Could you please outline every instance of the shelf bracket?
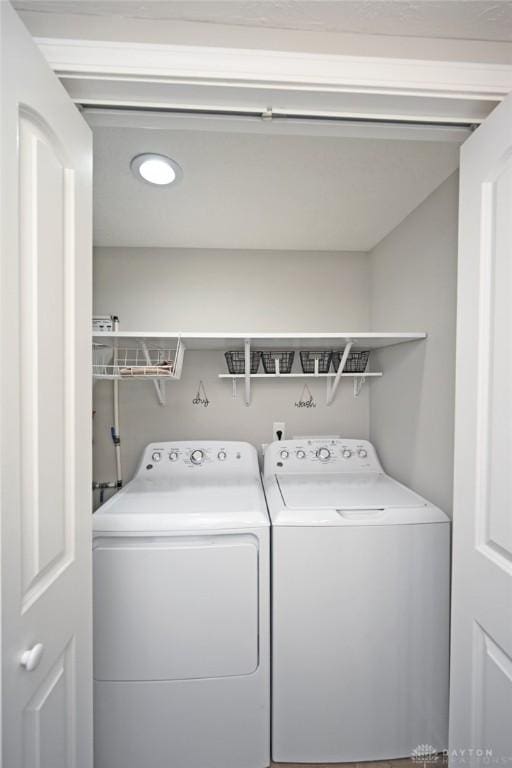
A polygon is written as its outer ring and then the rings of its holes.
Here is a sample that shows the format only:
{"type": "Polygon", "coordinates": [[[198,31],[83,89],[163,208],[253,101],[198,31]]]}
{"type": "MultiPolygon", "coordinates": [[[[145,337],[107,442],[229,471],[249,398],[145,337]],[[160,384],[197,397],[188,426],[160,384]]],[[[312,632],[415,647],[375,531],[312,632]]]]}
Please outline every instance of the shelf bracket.
{"type": "Polygon", "coordinates": [[[251,343],[250,339],[245,339],[244,345],[245,357],[245,402],[246,406],[249,406],[251,401],[251,379],[250,375],[251,367],[251,343]]]}
{"type": "MultiPolygon", "coordinates": [[[[163,406],[166,405],[166,393],[165,382],[153,379],[153,382],[156,394],[159,404],[163,406]]],[[[149,366],[153,365],[150,354],[145,341],[141,341],[141,347],[143,351],[146,361],[149,366]]]]}
{"type": "Polygon", "coordinates": [[[327,392],[326,405],[331,405],[334,399],[337,390],[350,352],[353,345],[353,341],[348,341],[348,342],[344,349],[336,375],[333,380],[331,386],[328,379],[327,392]]]}

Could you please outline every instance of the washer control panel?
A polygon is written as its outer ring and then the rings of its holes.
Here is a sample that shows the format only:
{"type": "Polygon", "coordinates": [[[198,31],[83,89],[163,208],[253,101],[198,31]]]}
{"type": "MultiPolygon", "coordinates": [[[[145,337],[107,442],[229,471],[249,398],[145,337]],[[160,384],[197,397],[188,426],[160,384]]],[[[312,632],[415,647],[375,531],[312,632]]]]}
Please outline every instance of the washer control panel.
{"type": "Polygon", "coordinates": [[[251,472],[258,471],[257,453],[254,447],[248,443],[238,442],[203,441],[172,442],[152,443],[146,447],[137,473],[147,478],[152,477],[175,477],[186,472],[197,471],[211,475],[225,474],[247,470],[251,472]]]}
{"type": "Polygon", "coordinates": [[[321,473],[334,472],[338,473],[383,472],[374,447],[368,441],[349,438],[308,438],[274,442],[267,447],[264,459],[264,472],[272,474],[321,473]]]}

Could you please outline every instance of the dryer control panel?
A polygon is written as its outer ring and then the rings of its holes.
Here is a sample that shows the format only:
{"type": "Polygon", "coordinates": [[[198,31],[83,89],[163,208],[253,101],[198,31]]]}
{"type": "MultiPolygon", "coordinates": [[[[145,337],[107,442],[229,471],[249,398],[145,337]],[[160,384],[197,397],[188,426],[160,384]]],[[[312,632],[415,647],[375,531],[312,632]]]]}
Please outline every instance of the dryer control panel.
{"type": "Polygon", "coordinates": [[[149,444],[145,449],[136,476],[175,477],[193,471],[197,471],[204,475],[213,475],[217,476],[237,474],[245,472],[252,474],[259,472],[258,466],[257,453],[253,446],[245,442],[195,441],[172,441],[149,444]]]}
{"type": "Polygon", "coordinates": [[[269,445],[266,450],[264,460],[264,474],[292,474],[326,473],[333,472],[337,473],[382,472],[382,468],[373,445],[369,441],[350,438],[305,438],[275,442],[269,445]]]}

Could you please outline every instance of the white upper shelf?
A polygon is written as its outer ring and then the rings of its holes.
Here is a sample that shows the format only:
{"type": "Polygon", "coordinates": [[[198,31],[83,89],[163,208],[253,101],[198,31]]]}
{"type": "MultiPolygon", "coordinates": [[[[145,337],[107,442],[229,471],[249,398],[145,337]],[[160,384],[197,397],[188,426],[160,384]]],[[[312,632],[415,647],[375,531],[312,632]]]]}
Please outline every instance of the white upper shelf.
{"type": "Polygon", "coordinates": [[[368,350],[391,346],[401,343],[425,339],[428,334],[421,332],[408,333],[404,332],[385,332],[306,333],[302,332],[270,333],[250,332],[242,333],[156,332],[119,331],[117,332],[97,332],[93,334],[93,342],[116,347],[137,347],[143,342],[151,349],[167,348],[171,339],[179,339],[188,350],[214,350],[225,351],[243,349],[245,340],[250,340],[252,347],[256,349],[274,349],[287,348],[297,350],[331,349],[342,348],[348,341],[352,341],[354,350],[363,349],[368,350]]]}

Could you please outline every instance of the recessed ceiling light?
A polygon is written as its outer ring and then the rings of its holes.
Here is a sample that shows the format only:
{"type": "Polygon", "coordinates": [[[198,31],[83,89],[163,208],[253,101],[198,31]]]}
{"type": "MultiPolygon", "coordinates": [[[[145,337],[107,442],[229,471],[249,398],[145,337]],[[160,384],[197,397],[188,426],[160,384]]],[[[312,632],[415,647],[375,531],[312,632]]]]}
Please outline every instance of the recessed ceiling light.
{"type": "Polygon", "coordinates": [[[181,178],[182,174],[182,169],[175,161],[168,157],[160,154],[150,153],[143,153],[133,158],[131,162],[131,167],[132,171],[136,177],[150,184],[162,186],[169,185],[181,178]]]}

